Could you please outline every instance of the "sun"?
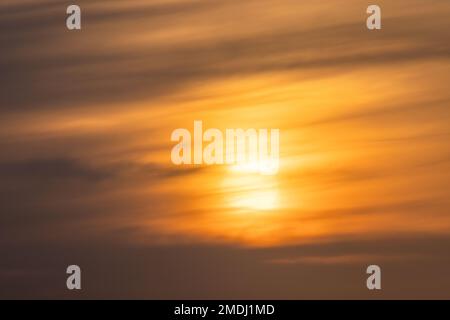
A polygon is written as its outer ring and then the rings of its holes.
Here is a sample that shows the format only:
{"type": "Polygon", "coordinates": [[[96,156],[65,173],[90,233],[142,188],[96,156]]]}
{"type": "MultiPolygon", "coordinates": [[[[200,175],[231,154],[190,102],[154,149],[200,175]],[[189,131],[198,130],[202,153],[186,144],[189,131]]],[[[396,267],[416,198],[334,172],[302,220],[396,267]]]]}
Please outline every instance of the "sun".
{"type": "Polygon", "coordinates": [[[227,197],[227,204],[233,208],[246,209],[261,211],[273,210],[279,207],[279,200],[276,176],[261,174],[262,163],[255,161],[230,166],[222,185],[227,197]]]}
{"type": "Polygon", "coordinates": [[[254,210],[263,211],[276,209],[278,206],[278,193],[276,189],[271,189],[267,190],[260,190],[241,192],[243,193],[231,197],[231,205],[236,208],[252,209],[254,210]]]}

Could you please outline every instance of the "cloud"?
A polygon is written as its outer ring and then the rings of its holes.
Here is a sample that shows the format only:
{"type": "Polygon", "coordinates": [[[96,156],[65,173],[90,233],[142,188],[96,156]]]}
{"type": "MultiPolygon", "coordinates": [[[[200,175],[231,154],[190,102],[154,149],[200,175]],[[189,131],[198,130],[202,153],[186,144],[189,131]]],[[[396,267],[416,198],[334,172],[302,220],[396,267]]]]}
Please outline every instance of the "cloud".
{"type": "Polygon", "coordinates": [[[66,280],[65,267],[76,262],[82,269],[83,290],[76,297],[87,299],[103,298],[192,299],[289,299],[322,298],[331,299],[370,298],[370,292],[365,290],[366,268],[369,263],[381,265],[383,282],[392,289],[380,291],[380,297],[385,299],[402,298],[448,298],[446,274],[450,264],[447,253],[450,245],[449,237],[439,237],[427,235],[398,238],[375,239],[367,241],[357,240],[276,248],[246,249],[224,246],[158,246],[130,244],[126,240],[126,233],[106,236],[86,238],[74,235],[63,241],[50,243],[44,246],[39,243],[30,243],[11,253],[5,245],[0,245],[0,254],[8,253],[9,258],[0,268],[0,282],[10,290],[2,290],[0,296],[11,298],[72,298],[71,293],[63,288],[66,280]],[[312,256],[328,260],[327,264],[272,264],[269,260],[292,256],[299,257],[312,256]],[[345,264],[332,262],[333,256],[364,255],[368,258],[350,261],[345,264]],[[23,269],[23,260],[28,261],[33,267],[23,269]],[[396,258],[409,256],[407,264],[396,258]],[[397,289],[405,287],[409,290],[397,289]],[[380,259],[375,257],[389,257],[380,259]]]}
{"type": "Polygon", "coordinates": [[[232,38],[219,34],[215,40],[199,24],[194,26],[197,34],[177,35],[178,25],[176,20],[184,21],[200,17],[213,24],[208,15],[215,17],[220,7],[224,6],[222,16],[229,13],[235,2],[225,5],[221,2],[198,1],[143,5],[137,1],[136,6],[112,6],[100,1],[84,8],[86,29],[78,33],[69,33],[60,22],[57,13],[61,8],[60,4],[52,3],[39,7],[12,6],[13,15],[0,25],[2,32],[3,61],[0,65],[3,71],[0,80],[5,92],[1,97],[1,106],[5,112],[13,112],[80,107],[84,105],[103,104],[131,101],[148,100],[175,94],[184,88],[195,84],[227,77],[277,72],[305,73],[330,68],[357,68],[422,60],[448,59],[450,50],[447,40],[446,15],[434,12],[421,15],[422,24],[414,23],[418,16],[406,14],[385,18],[386,29],[382,36],[368,34],[360,22],[337,23],[323,27],[316,23],[308,28],[301,27],[297,30],[278,28],[268,31],[241,32],[247,27],[246,21],[239,21],[235,27],[236,32],[232,38]],[[176,35],[162,42],[150,36],[148,42],[127,40],[136,36],[172,32],[176,35]]]}
{"type": "Polygon", "coordinates": [[[0,175],[3,179],[8,178],[18,179],[22,178],[37,179],[65,179],[76,178],[92,182],[109,176],[106,170],[92,169],[76,160],[70,159],[57,158],[55,159],[33,159],[26,161],[20,162],[0,163],[0,175]]]}
{"type": "Polygon", "coordinates": [[[386,2],[382,33],[369,33],[364,26],[364,1],[352,1],[342,5],[291,0],[207,1],[79,1],[83,9],[83,31],[70,33],[64,26],[65,5],[59,1],[4,1],[0,4],[0,89],[0,257],[0,288],[0,297],[71,298],[64,289],[66,265],[79,262],[86,277],[82,298],[106,298],[362,298],[366,263],[381,263],[391,290],[382,293],[384,298],[448,297],[449,277],[443,277],[449,269],[448,208],[448,65],[450,56],[448,4],[441,1],[408,1],[386,2]],[[208,115],[211,121],[261,124],[260,119],[281,124],[286,140],[281,159],[294,165],[282,167],[271,187],[279,188],[280,208],[261,212],[229,209],[229,196],[246,190],[257,191],[261,184],[244,185],[234,189],[219,187],[226,172],[202,167],[175,167],[170,164],[169,131],[199,115],[208,115]]]}

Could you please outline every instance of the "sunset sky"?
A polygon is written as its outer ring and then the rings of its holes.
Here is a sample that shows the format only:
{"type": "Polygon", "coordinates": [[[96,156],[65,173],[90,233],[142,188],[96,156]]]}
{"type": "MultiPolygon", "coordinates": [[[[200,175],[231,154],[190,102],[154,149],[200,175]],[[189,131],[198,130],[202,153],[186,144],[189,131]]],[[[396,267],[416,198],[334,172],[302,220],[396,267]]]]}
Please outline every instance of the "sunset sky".
{"type": "Polygon", "coordinates": [[[366,27],[368,1],[356,0],[303,1],[295,0],[97,0],[1,0],[0,11],[0,298],[278,299],[450,298],[450,0],[418,0],[374,1],[382,10],[382,30],[369,31],[366,27]],[[280,128],[280,165],[278,174],[269,176],[228,166],[175,166],[171,161],[171,132],[179,127],[193,130],[194,120],[202,120],[204,128],[280,128]],[[71,292],[66,289],[66,267],[74,263],[82,268],[83,291],[71,292]],[[373,292],[366,289],[366,266],[373,264],[381,266],[383,291],[373,292]],[[82,11],[82,31],[68,31],[65,24],[67,5],[78,4],[82,11]]]}

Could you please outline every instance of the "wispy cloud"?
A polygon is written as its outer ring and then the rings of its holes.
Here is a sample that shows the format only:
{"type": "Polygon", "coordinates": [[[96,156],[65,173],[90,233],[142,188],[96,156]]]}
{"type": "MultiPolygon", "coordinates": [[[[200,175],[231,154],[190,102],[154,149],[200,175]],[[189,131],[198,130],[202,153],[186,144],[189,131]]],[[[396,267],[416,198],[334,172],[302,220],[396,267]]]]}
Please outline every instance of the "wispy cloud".
{"type": "Polygon", "coordinates": [[[449,128],[450,10],[449,1],[378,1],[383,9],[383,31],[370,33],[365,27],[365,1],[229,0],[77,1],[82,8],[83,30],[71,33],[64,27],[65,4],[59,1],[3,1],[0,5],[0,181],[0,256],[9,258],[0,267],[0,286],[8,288],[10,296],[52,297],[64,295],[59,287],[47,285],[56,281],[55,271],[74,259],[91,269],[92,290],[85,293],[87,297],[265,298],[362,297],[359,285],[364,264],[382,261],[399,279],[390,279],[395,290],[385,293],[385,297],[415,297],[428,293],[436,297],[447,297],[450,284],[437,275],[448,271],[450,163],[449,128]],[[226,167],[174,167],[170,162],[170,131],[180,127],[190,128],[194,119],[203,119],[206,126],[221,128],[272,127],[281,129],[281,164],[278,176],[268,178],[234,174],[226,167]],[[237,197],[256,204],[273,191],[275,207],[263,210],[240,207],[237,197]],[[421,272],[417,294],[403,289],[408,277],[421,272]],[[37,293],[24,289],[29,281],[48,290],[37,293]],[[185,289],[178,288],[179,280],[189,281],[185,289]],[[123,269],[130,270],[127,280],[120,277],[123,269]]]}

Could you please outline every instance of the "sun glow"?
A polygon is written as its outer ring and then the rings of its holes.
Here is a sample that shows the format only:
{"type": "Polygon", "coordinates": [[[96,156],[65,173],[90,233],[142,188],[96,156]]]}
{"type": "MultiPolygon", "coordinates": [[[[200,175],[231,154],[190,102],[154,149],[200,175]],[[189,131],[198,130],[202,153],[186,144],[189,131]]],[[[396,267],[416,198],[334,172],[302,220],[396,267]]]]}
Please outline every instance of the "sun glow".
{"type": "Polygon", "coordinates": [[[278,161],[277,161],[270,159],[266,159],[262,160],[254,161],[250,161],[239,163],[238,163],[229,167],[231,172],[242,173],[250,173],[255,174],[260,173],[264,175],[266,174],[270,174],[274,172],[274,168],[278,167],[278,161]]]}
{"type": "Polygon", "coordinates": [[[248,162],[234,165],[229,167],[229,172],[223,182],[223,188],[228,191],[228,197],[227,202],[230,207],[255,210],[271,210],[275,209],[279,206],[277,181],[275,176],[269,176],[261,174],[261,170],[267,164],[256,161],[254,162],[248,162]]]}
{"type": "Polygon", "coordinates": [[[230,197],[231,203],[232,206],[238,208],[244,208],[258,210],[272,210],[277,208],[278,202],[278,194],[276,189],[272,189],[268,190],[261,190],[247,191],[235,196],[234,195],[230,197]]]}

